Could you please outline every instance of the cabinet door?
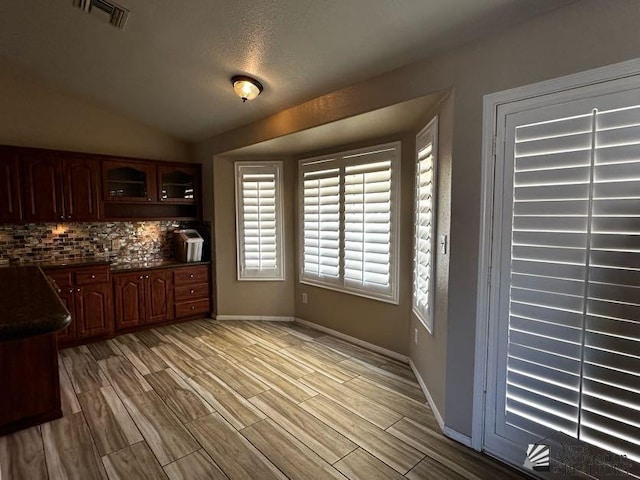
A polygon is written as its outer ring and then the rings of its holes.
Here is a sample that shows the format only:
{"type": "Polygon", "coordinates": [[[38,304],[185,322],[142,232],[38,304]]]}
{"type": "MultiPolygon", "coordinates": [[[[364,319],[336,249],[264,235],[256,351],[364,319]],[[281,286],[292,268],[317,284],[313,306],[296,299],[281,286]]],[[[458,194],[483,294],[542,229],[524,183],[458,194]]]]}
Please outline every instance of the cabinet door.
{"type": "Polygon", "coordinates": [[[99,213],[100,165],[98,160],[87,158],[79,158],[65,157],[62,164],[64,184],[64,207],[66,219],[72,221],[94,221],[100,218],[99,213]]]}
{"type": "Polygon", "coordinates": [[[145,285],[144,276],[139,274],[126,274],[114,276],[115,314],[117,329],[124,329],[143,325],[145,321],[145,285]]]}
{"type": "Polygon", "coordinates": [[[58,332],[57,335],[58,341],[61,347],[69,344],[76,340],[76,321],[75,304],[74,300],[75,296],[75,289],[68,287],[60,287],[58,294],[61,300],[71,315],[71,322],[68,327],[58,332]]]}
{"type": "Polygon", "coordinates": [[[76,325],[76,333],[79,338],[87,338],[108,335],[113,331],[113,319],[110,286],[107,282],[101,284],[89,285],[76,288],[75,299],[76,325]]]}
{"type": "Polygon", "coordinates": [[[166,321],[174,318],[174,308],[172,270],[157,270],[145,275],[145,279],[147,283],[147,322],[152,323],[166,321]]]}
{"type": "Polygon", "coordinates": [[[173,203],[194,204],[198,202],[200,198],[200,166],[158,166],[158,185],[159,201],[166,203],[173,203]]]}
{"type": "Polygon", "coordinates": [[[23,183],[25,191],[25,209],[24,216],[26,221],[39,222],[58,222],[64,220],[62,179],[61,164],[58,158],[47,152],[33,154],[23,154],[23,183]]]}
{"type": "Polygon", "coordinates": [[[22,218],[22,214],[21,195],[20,191],[18,158],[17,154],[14,150],[7,148],[0,148],[0,223],[4,223],[19,222],[22,218]]]}
{"type": "Polygon", "coordinates": [[[157,202],[156,173],[156,169],[155,164],[149,163],[105,160],[102,167],[103,175],[103,188],[104,200],[107,202],[157,202]]]}

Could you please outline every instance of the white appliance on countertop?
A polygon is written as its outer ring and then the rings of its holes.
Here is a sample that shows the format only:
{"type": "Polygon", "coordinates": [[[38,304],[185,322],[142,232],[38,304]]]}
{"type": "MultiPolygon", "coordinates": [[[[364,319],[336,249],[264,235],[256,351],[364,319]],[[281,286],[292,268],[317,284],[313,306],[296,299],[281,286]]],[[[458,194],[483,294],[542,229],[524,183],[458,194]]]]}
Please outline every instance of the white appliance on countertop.
{"type": "Polygon", "coordinates": [[[177,238],[177,259],[184,262],[197,262],[201,261],[204,241],[198,231],[194,229],[183,229],[181,230],[176,230],[177,238]]]}

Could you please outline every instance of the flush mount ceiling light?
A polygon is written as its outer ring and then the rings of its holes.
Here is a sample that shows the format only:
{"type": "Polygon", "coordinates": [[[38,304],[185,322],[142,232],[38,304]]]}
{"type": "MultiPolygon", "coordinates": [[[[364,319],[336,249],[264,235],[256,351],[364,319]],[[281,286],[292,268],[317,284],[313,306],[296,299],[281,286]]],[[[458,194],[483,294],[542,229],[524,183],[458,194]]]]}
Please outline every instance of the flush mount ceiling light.
{"type": "Polygon", "coordinates": [[[241,75],[237,75],[230,78],[235,92],[244,102],[255,98],[263,91],[263,87],[261,83],[250,77],[241,75]]]}

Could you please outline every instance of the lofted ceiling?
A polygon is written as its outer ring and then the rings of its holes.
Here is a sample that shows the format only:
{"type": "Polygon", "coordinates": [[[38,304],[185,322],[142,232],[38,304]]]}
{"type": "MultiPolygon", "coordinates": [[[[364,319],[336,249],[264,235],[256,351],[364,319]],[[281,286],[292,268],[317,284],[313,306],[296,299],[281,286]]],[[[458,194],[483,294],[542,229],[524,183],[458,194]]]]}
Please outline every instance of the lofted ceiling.
{"type": "Polygon", "coordinates": [[[300,103],[513,25],[567,3],[572,0],[189,0],[116,0],[131,13],[124,31],[117,30],[98,15],[88,15],[73,6],[73,0],[0,1],[0,55],[31,70],[34,74],[58,85],[72,93],[89,98],[135,119],[187,141],[198,141],[259,119],[300,103]],[[229,79],[233,74],[250,74],[264,83],[265,91],[258,99],[244,104],[234,95],[229,79]]]}

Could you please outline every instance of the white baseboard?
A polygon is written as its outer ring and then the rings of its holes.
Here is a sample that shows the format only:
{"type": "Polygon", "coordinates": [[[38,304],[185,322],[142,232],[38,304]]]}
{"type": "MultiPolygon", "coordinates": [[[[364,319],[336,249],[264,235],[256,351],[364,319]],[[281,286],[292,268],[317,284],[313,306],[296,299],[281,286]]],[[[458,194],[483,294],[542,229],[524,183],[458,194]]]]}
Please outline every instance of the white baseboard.
{"type": "Polygon", "coordinates": [[[293,322],[295,317],[281,316],[261,316],[239,315],[215,315],[214,319],[221,321],[236,321],[241,320],[252,321],[256,321],[293,322]]]}
{"type": "Polygon", "coordinates": [[[471,437],[470,437],[459,432],[454,430],[447,426],[445,426],[443,430],[444,435],[470,448],[471,448],[471,437]]]}
{"type": "Polygon", "coordinates": [[[425,383],[415,365],[410,358],[409,364],[414,373],[423,392],[439,426],[444,433],[445,424],[444,426],[444,421],[425,383]]]}
{"type": "Polygon", "coordinates": [[[471,438],[457,431],[452,429],[444,424],[444,421],[426,385],[413,361],[409,360],[410,365],[426,398],[429,405],[443,434],[448,437],[468,447],[471,447],[471,438]]]}
{"type": "Polygon", "coordinates": [[[308,327],[331,335],[342,339],[354,344],[399,361],[405,363],[409,363],[409,358],[406,356],[379,346],[348,335],[338,331],[296,317],[294,321],[308,327]]]}

